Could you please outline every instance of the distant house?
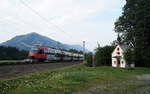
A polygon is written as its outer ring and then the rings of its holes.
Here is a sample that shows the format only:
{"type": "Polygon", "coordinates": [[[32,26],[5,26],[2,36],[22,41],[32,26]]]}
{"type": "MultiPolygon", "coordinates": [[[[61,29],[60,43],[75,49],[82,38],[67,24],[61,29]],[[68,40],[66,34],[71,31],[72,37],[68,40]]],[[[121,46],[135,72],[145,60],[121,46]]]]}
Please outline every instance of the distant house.
{"type": "Polygon", "coordinates": [[[131,65],[127,64],[127,63],[125,59],[124,60],[124,56],[123,53],[129,48],[125,45],[117,45],[117,46],[114,50],[112,54],[112,67],[120,67],[125,68],[129,66],[134,67],[134,64],[129,64],[131,65]]]}

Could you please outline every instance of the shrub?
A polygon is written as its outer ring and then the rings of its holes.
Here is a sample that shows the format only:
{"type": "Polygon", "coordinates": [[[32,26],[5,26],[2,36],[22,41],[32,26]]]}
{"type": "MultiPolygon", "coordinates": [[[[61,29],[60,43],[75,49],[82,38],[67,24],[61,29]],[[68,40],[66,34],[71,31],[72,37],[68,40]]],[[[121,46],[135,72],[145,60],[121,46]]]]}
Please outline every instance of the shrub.
{"type": "Polygon", "coordinates": [[[124,55],[124,57],[127,63],[127,69],[133,69],[133,67],[131,67],[131,63],[132,65],[135,61],[134,55],[135,57],[135,55],[133,50],[129,49],[128,49],[123,53],[124,55]]]}
{"type": "Polygon", "coordinates": [[[105,47],[100,47],[96,48],[95,52],[96,50],[95,55],[95,60],[96,66],[102,66],[100,65],[110,66],[111,64],[111,56],[113,49],[114,51],[114,46],[103,46],[105,47]]]}
{"type": "Polygon", "coordinates": [[[134,54],[133,50],[129,49],[128,49],[123,53],[124,55],[124,57],[127,63],[130,64],[134,62],[134,54]]]}
{"type": "Polygon", "coordinates": [[[91,53],[87,53],[86,55],[85,53],[85,57],[87,64],[87,66],[92,66],[93,61],[92,57],[93,59],[93,54],[91,53]]]}

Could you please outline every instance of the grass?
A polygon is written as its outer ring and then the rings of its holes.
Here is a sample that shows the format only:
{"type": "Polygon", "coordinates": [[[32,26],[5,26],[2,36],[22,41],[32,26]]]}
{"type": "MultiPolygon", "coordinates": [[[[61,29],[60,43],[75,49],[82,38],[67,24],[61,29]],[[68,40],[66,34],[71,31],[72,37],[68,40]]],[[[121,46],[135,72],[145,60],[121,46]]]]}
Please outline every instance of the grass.
{"type": "Polygon", "coordinates": [[[21,62],[25,62],[22,60],[0,60],[0,63],[10,63],[21,62]]]}
{"type": "Polygon", "coordinates": [[[0,94],[127,94],[132,92],[134,94],[134,92],[140,88],[150,86],[150,82],[148,80],[147,82],[140,80],[135,79],[135,75],[148,74],[150,74],[150,69],[148,68],[137,68],[134,70],[127,70],[119,68],[105,67],[97,67],[95,68],[87,67],[83,64],[79,64],[81,65],[75,65],[75,66],[57,69],[34,73],[30,75],[23,76],[11,79],[4,80],[0,80],[0,94]]]}

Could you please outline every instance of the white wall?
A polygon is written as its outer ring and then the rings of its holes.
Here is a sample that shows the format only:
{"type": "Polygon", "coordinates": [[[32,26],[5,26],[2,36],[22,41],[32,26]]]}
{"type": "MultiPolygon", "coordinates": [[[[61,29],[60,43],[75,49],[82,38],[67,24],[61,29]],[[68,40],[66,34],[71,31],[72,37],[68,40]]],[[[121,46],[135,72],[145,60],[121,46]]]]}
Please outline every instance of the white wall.
{"type": "Polygon", "coordinates": [[[116,58],[112,58],[112,65],[113,67],[117,67],[117,60],[116,58]],[[116,64],[114,63],[115,61],[116,63],[116,64]]]}
{"type": "MultiPolygon", "coordinates": [[[[112,57],[117,56],[121,56],[120,63],[120,67],[125,68],[126,67],[126,63],[123,56],[123,52],[124,52],[122,48],[118,45],[115,49],[112,54],[112,57]],[[117,54],[117,52],[120,52],[120,54],[117,54]],[[119,47],[119,51],[117,50],[119,47]],[[123,63],[122,64],[122,62],[123,62],[123,63]]],[[[112,65],[113,67],[117,67],[117,59],[116,58],[112,58],[112,65]],[[116,61],[116,64],[113,62],[116,61]]]]}
{"type": "Polygon", "coordinates": [[[126,67],[126,63],[124,59],[121,59],[120,62],[120,67],[125,68],[126,67]]]}
{"type": "Polygon", "coordinates": [[[114,56],[123,56],[123,52],[122,48],[118,45],[115,49],[112,54],[112,58],[114,56]],[[119,50],[120,54],[120,55],[117,54],[118,50],[117,52],[117,48],[121,49],[119,50]]]}

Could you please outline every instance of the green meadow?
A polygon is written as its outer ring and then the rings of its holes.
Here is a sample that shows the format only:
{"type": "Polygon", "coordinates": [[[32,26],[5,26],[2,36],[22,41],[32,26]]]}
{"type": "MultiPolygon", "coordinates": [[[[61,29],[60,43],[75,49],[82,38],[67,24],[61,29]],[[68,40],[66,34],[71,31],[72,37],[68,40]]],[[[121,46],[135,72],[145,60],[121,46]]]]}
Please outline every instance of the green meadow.
{"type": "Polygon", "coordinates": [[[12,63],[19,62],[25,62],[22,60],[0,60],[0,63],[6,63],[4,62],[8,63],[12,63]]]}
{"type": "Polygon", "coordinates": [[[148,80],[138,79],[137,76],[140,76],[144,74],[150,74],[150,68],[136,68],[133,70],[129,70],[120,68],[104,67],[98,67],[92,68],[94,67],[87,67],[84,62],[83,64],[75,65],[74,66],[45,71],[33,73],[29,75],[26,75],[14,78],[6,79],[1,79],[0,82],[0,94],[150,94],[150,80],[148,80]]]}

